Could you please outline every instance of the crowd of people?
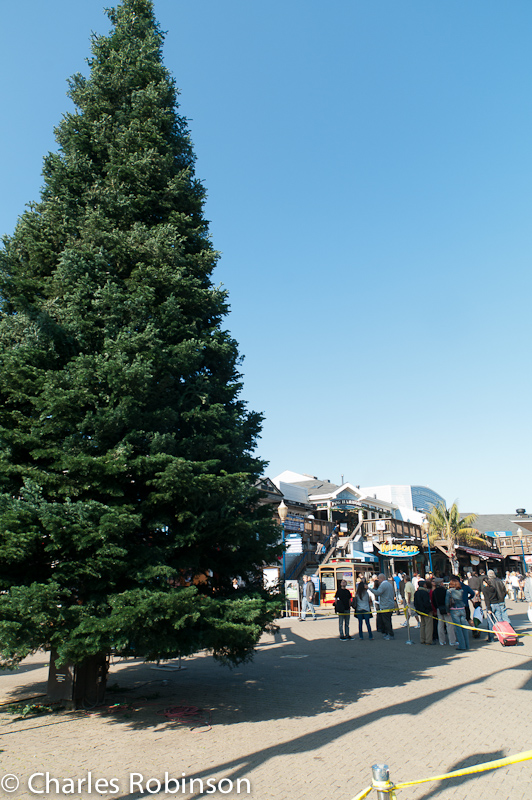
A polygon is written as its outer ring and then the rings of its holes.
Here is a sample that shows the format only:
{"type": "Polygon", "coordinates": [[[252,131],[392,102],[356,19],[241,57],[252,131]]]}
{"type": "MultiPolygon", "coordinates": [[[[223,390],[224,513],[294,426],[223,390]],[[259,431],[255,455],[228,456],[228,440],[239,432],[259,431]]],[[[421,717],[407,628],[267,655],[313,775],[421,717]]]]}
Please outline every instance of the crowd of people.
{"type": "MultiPolygon", "coordinates": [[[[347,587],[347,582],[343,579],[335,594],[334,610],[338,616],[340,639],[344,641],[354,638],[350,634],[350,621],[352,612],[358,624],[358,638],[363,640],[365,632],[370,640],[374,638],[371,620],[374,614],[376,618],[376,632],[380,632],[386,641],[394,640],[392,613],[403,610],[406,618],[402,625],[409,626],[415,621],[420,631],[420,642],[425,645],[448,645],[462,651],[469,649],[470,632],[474,638],[480,638],[482,631],[492,642],[494,622],[509,622],[505,597],[513,595],[515,601],[521,599],[532,606],[532,569],[524,576],[508,572],[505,579],[498,578],[493,570],[475,572],[469,571],[464,579],[454,574],[445,579],[429,573],[423,579],[417,572],[412,576],[396,572],[392,578],[386,578],[385,574],[374,575],[367,581],[362,575],[358,575],[353,595],[347,587]],[[515,575],[519,578],[518,593],[513,591],[516,586],[515,575]]],[[[316,612],[313,604],[315,591],[313,581],[305,575],[300,620],[305,621],[307,611],[316,619],[316,612]]]]}

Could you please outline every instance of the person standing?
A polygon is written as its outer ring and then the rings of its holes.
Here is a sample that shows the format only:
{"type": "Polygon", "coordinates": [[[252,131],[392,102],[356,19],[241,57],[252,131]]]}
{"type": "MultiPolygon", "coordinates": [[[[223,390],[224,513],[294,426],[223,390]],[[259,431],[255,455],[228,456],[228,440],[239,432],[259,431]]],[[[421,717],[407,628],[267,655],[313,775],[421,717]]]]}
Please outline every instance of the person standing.
{"type": "Polygon", "coordinates": [[[331,536],[330,542],[330,546],[333,550],[333,556],[335,552],[338,544],[339,539],[339,535],[340,527],[338,523],[333,529],[331,536]]]}
{"type": "Polygon", "coordinates": [[[379,601],[379,607],[383,631],[383,639],[390,640],[394,638],[394,634],[392,624],[392,614],[395,607],[395,595],[394,588],[390,582],[386,579],[385,575],[381,573],[377,576],[379,584],[377,588],[373,588],[373,593],[379,601]]]}
{"type": "Polygon", "coordinates": [[[379,604],[379,600],[374,593],[374,589],[378,587],[379,584],[376,575],[372,575],[370,580],[367,585],[369,596],[370,594],[370,600],[375,610],[376,616],[376,631],[382,633],[383,633],[382,622],[382,618],[379,612],[380,608],[379,604]]]}
{"type": "MultiPolygon", "coordinates": [[[[510,622],[505,602],[506,592],[506,587],[504,582],[497,578],[493,570],[488,570],[487,576],[484,581],[482,589],[487,611],[492,613],[496,621],[503,621],[510,622]]],[[[492,641],[494,636],[490,633],[493,627],[493,620],[488,612],[488,622],[489,628],[488,641],[492,641]]]]}
{"type": "Polygon", "coordinates": [[[432,608],[429,591],[425,580],[420,580],[418,584],[418,588],[414,595],[414,606],[420,617],[420,644],[432,645],[432,633],[433,629],[432,608]]]}
{"type": "Polygon", "coordinates": [[[365,582],[361,579],[357,586],[352,605],[353,605],[355,616],[358,620],[359,630],[359,639],[363,639],[363,624],[365,620],[368,633],[368,638],[373,640],[373,636],[370,622],[371,616],[371,601],[365,582]]]}
{"type": "Polygon", "coordinates": [[[514,570],[510,576],[510,586],[513,594],[513,598],[514,602],[518,602],[519,588],[519,578],[516,572],[514,570]]]}
{"type": "MultiPolygon", "coordinates": [[[[482,581],[479,576],[469,571],[467,575],[467,584],[474,593],[474,596],[470,599],[473,606],[473,623],[476,628],[480,627],[480,620],[475,615],[476,610],[481,607],[481,601],[480,594],[482,581]]],[[[476,639],[480,638],[480,631],[474,631],[472,635],[476,639]]]]}
{"type": "Polygon", "coordinates": [[[477,575],[470,571],[467,574],[467,579],[466,581],[468,585],[475,593],[475,598],[472,600],[473,604],[476,600],[480,600],[481,582],[482,584],[481,578],[477,575]]]}
{"type": "Polygon", "coordinates": [[[455,626],[455,631],[458,642],[457,649],[463,651],[469,649],[469,643],[468,630],[461,626],[467,626],[467,620],[465,614],[464,598],[462,586],[459,577],[454,575],[450,577],[449,588],[446,594],[446,609],[451,617],[451,621],[455,626]]]}
{"type": "Polygon", "coordinates": [[[464,610],[466,618],[468,624],[470,624],[471,616],[469,602],[469,600],[475,598],[475,592],[471,589],[469,585],[463,581],[460,581],[463,595],[464,606],[464,610]]]}
{"type": "Polygon", "coordinates": [[[456,637],[455,628],[451,623],[450,617],[447,613],[446,606],[446,593],[447,591],[443,585],[443,578],[435,578],[435,587],[432,596],[433,607],[436,609],[438,620],[438,637],[440,645],[446,645],[446,629],[450,646],[457,646],[458,643],[456,637]]]}
{"type": "Polygon", "coordinates": [[[305,621],[307,609],[313,616],[313,620],[316,620],[316,612],[313,603],[315,592],[314,584],[308,575],[303,575],[302,598],[302,607],[300,621],[305,621]]]}
{"type": "Polygon", "coordinates": [[[335,596],[335,610],[338,615],[339,625],[340,640],[347,640],[352,638],[349,634],[350,606],[351,606],[351,594],[347,587],[347,582],[342,579],[340,586],[337,590],[335,596]]]}
{"type": "Polygon", "coordinates": [[[321,559],[325,553],[325,546],[322,542],[318,541],[316,548],[315,554],[319,563],[321,559]]]}
{"type": "Polygon", "coordinates": [[[404,573],[404,572],[400,574],[401,581],[400,579],[399,590],[403,606],[404,608],[405,604],[405,589],[406,583],[408,579],[406,573],[404,573]]]}
{"type": "Polygon", "coordinates": [[[395,593],[398,606],[401,597],[400,588],[401,580],[401,576],[399,572],[395,572],[393,577],[395,588],[395,593]]]}
{"type": "MultiPolygon", "coordinates": [[[[407,613],[408,617],[415,617],[417,622],[417,627],[420,628],[420,619],[415,610],[414,603],[414,597],[416,589],[412,580],[410,580],[405,574],[405,603],[407,607],[407,613]]],[[[409,622],[405,621],[402,625],[407,626],[409,622]]]]}
{"type": "Polygon", "coordinates": [[[526,602],[532,605],[532,570],[529,569],[527,573],[526,578],[524,582],[524,597],[526,602]]]}

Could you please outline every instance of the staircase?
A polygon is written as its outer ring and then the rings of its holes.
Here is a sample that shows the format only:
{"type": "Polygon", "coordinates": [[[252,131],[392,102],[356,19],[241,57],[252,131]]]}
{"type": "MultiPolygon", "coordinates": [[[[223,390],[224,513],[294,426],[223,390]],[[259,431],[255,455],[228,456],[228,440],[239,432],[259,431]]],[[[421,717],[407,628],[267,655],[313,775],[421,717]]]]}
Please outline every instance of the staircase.
{"type": "Polygon", "coordinates": [[[310,563],[317,564],[317,557],[315,553],[311,551],[305,551],[298,559],[295,563],[291,564],[289,569],[287,569],[285,580],[298,580],[301,575],[310,563]]]}
{"type": "Polygon", "coordinates": [[[362,529],[363,521],[361,521],[349,536],[339,538],[337,545],[335,547],[331,547],[327,552],[321,563],[321,567],[322,566],[329,562],[333,558],[335,553],[337,549],[347,550],[348,544],[360,533],[362,529]]]}

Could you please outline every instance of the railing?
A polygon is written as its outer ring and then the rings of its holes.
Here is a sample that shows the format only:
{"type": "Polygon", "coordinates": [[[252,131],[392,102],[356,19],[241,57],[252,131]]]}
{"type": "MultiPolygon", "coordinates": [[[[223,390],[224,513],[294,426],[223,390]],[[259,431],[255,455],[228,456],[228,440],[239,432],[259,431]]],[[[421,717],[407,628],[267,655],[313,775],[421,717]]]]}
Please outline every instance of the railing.
{"type": "Polygon", "coordinates": [[[305,551],[302,556],[291,568],[289,572],[288,571],[285,577],[285,580],[294,580],[298,579],[305,566],[312,561],[317,561],[317,556],[311,551],[305,551]]]}
{"type": "Polygon", "coordinates": [[[522,556],[524,551],[524,555],[532,554],[532,536],[523,536],[522,538],[516,535],[517,536],[501,537],[497,537],[495,542],[500,552],[503,556],[514,555],[522,556]]]}
{"type": "Polygon", "coordinates": [[[388,518],[383,519],[365,520],[362,522],[364,536],[372,538],[376,537],[382,541],[386,535],[390,535],[396,539],[413,539],[420,543],[423,543],[423,532],[421,526],[414,523],[388,518]]]}

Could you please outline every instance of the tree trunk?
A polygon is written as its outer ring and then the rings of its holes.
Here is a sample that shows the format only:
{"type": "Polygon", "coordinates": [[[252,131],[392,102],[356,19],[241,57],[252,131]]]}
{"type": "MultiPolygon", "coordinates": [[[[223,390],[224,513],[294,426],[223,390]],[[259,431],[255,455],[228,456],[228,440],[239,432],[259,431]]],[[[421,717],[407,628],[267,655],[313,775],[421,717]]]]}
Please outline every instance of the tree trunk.
{"type": "Polygon", "coordinates": [[[57,652],[52,650],[50,654],[50,660],[47,690],[47,699],[51,702],[61,702],[68,708],[86,708],[93,707],[102,703],[105,694],[108,669],[108,654],[100,654],[87,658],[78,664],[68,662],[60,666],[56,665],[57,652]]]}

